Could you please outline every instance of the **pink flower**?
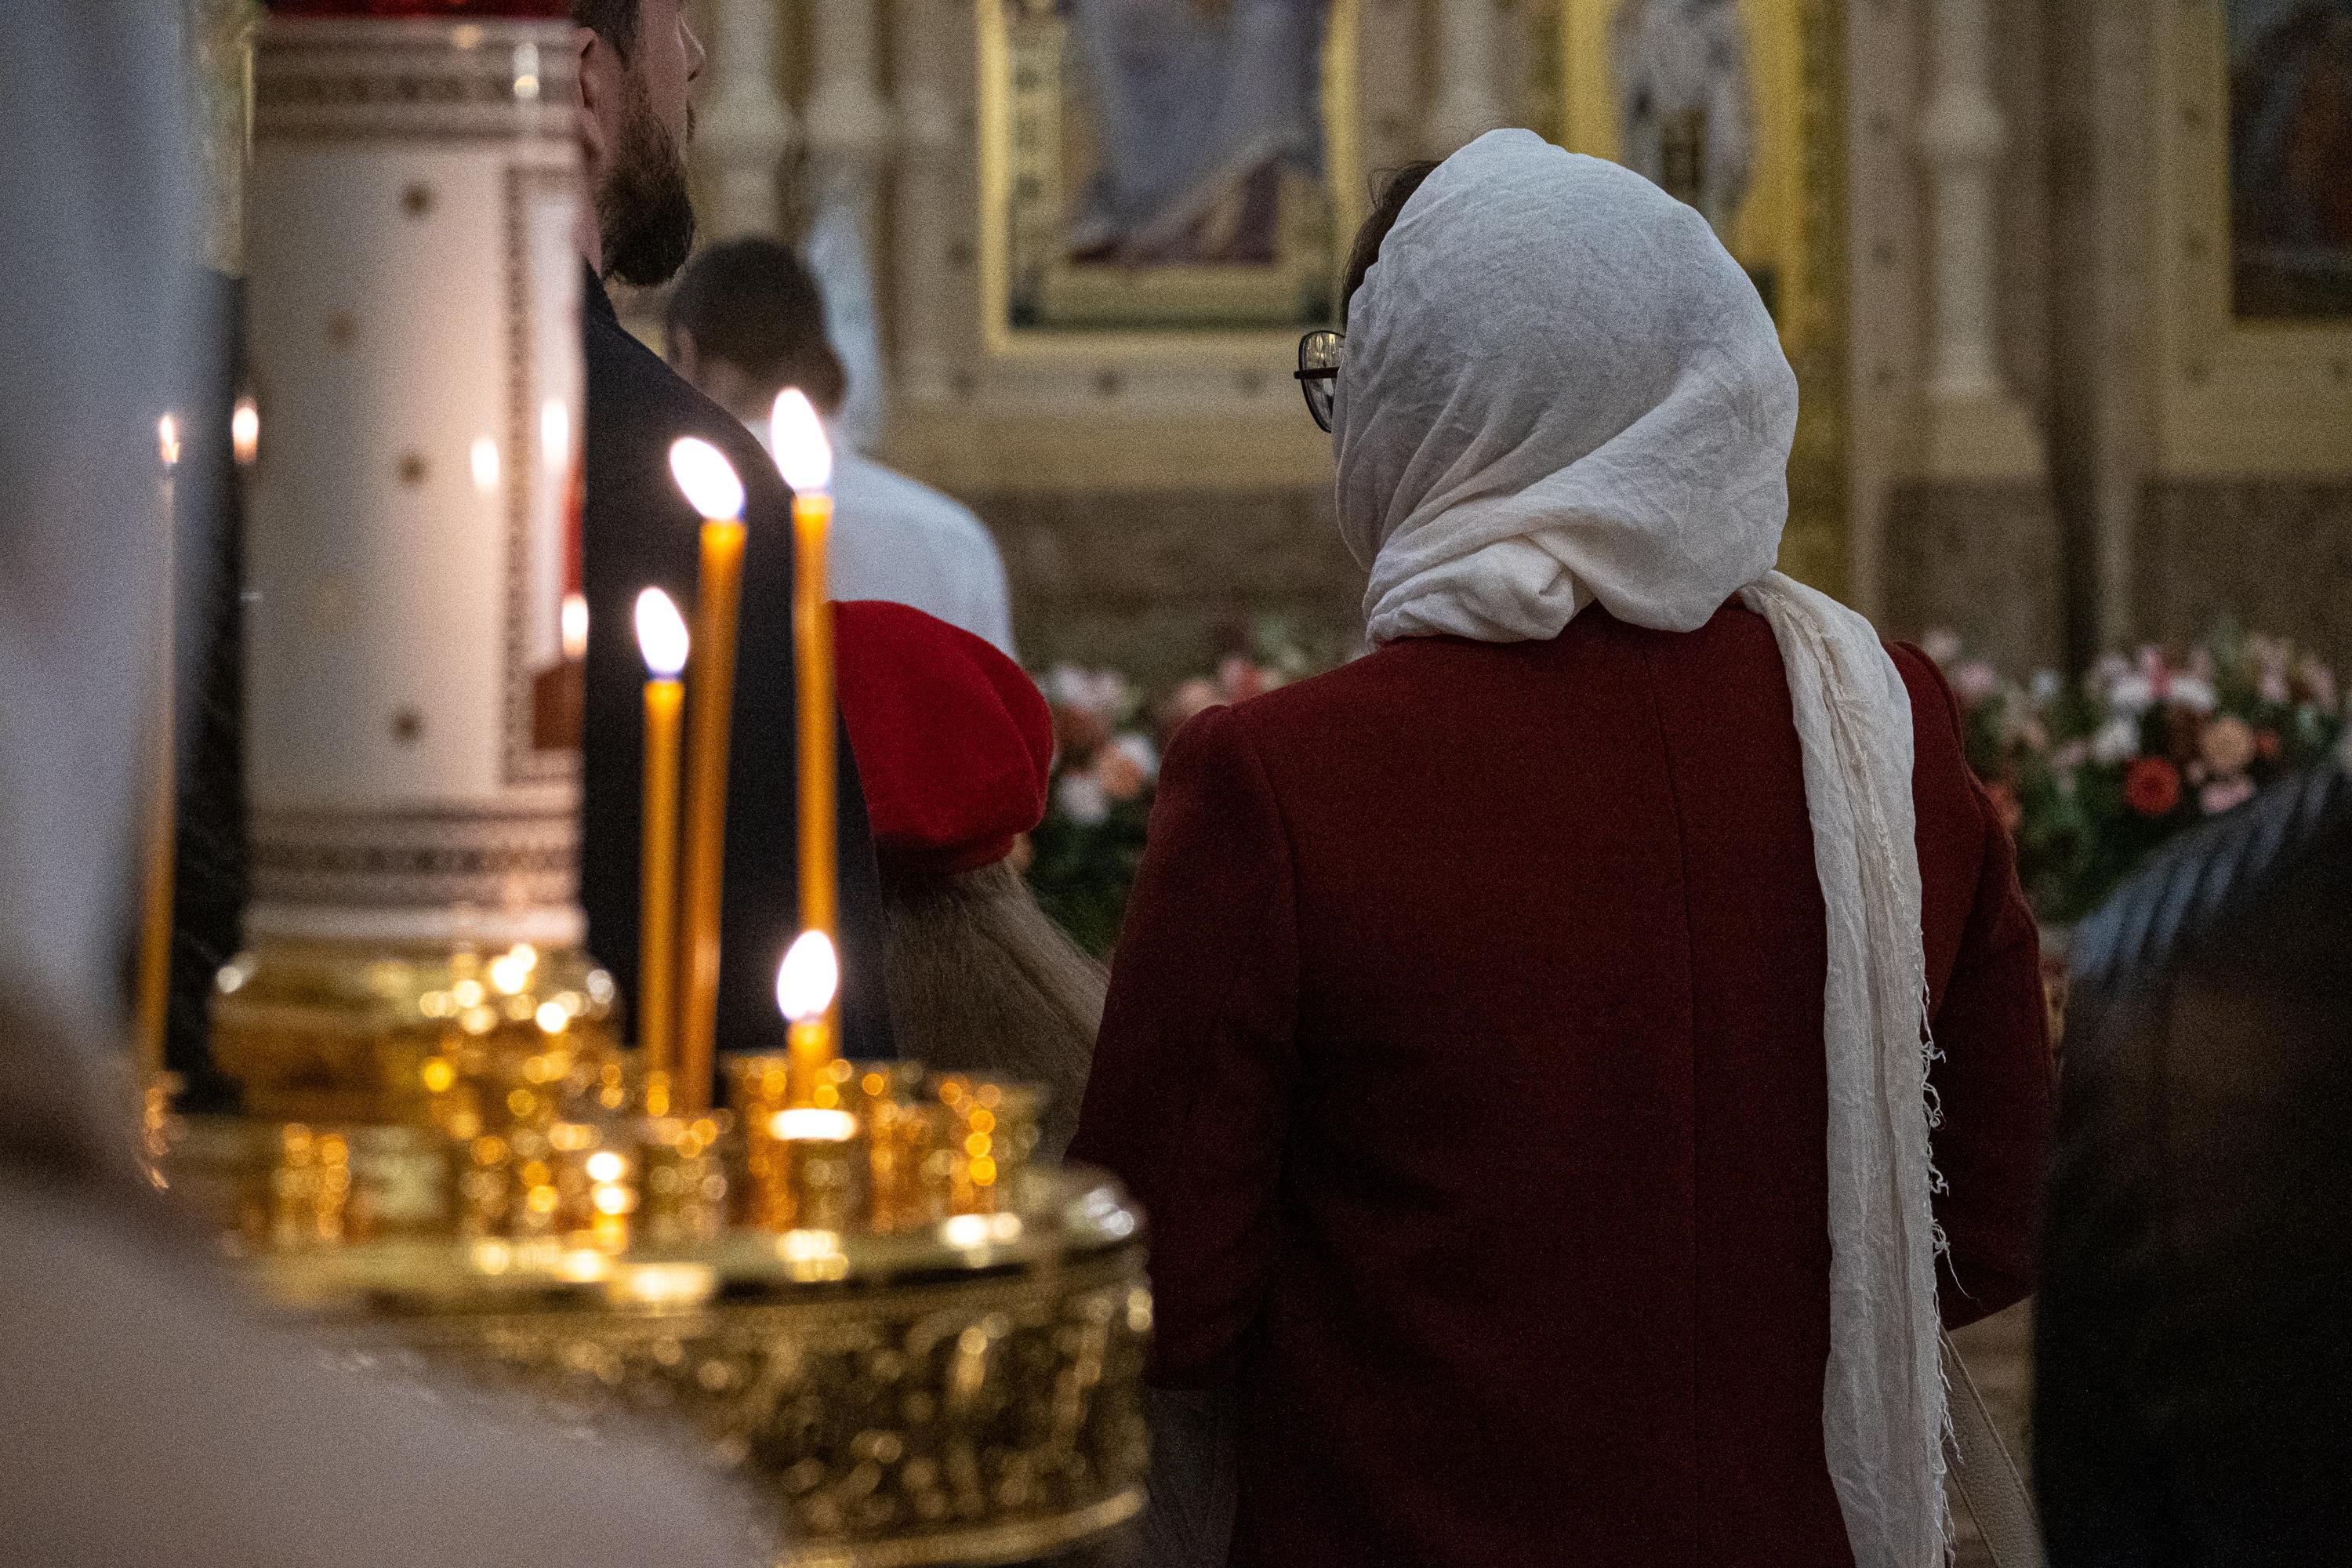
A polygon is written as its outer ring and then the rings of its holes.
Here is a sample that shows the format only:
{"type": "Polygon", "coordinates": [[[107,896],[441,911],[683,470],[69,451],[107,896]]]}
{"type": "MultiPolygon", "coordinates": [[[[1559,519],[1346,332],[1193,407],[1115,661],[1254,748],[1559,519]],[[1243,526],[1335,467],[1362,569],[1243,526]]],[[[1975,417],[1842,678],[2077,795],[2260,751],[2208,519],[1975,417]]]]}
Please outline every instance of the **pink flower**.
{"type": "Polygon", "coordinates": [[[2255,786],[2250,778],[2242,773],[2231,778],[2214,780],[2204,786],[2200,795],[2200,805],[2206,815],[2217,815],[2240,805],[2254,794],[2255,786]]]}
{"type": "Polygon", "coordinates": [[[1997,671],[1986,661],[1972,660],[1958,667],[1952,674],[1952,685],[1965,706],[1977,706],[1998,693],[2000,688],[2000,680],[1997,671]]]}
{"type": "Polygon", "coordinates": [[[1191,719],[1208,709],[1222,704],[1225,700],[1219,687],[1208,679],[1195,677],[1180,684],[1162,703],[1160,714],[1164,737],[1171,734],[1191,719]]]}
{"type": "Polygon", "coordinates": [[[1119,735],[1097,755],[1095,772],[1104,794],[1112,803],[1134,800],[1157,775],[1159,762],[1156,752],[1145,737],[1129,732],[1119,735]]]}
{"type": "Polygon", "coordinates": [[[2259,744],[2252,730],[2243,720],[2225,713],[2206,726],[2199,741],[2199,751],[2204,762],[2215,775],[2232,775],[2243,773],[2256,758],[2259,744]]]}
{"type": "Polygon", "coordinates": [[[1922,637],[1920,647],[1938,666],[1948,666],[1959,658],[1964,645],[1958,634],[1946,626],[1928,629],[1922,637]]]}
{"type": "Polygon", "coordinates": [[[1052,668],[1040,686],[1051,705],[1079,710],[1098,718],[1107,725],[1116,723],[1131,698],[1125,678],[1112,670],[1086,670],[1066,663],[1052,668]]]}
{"type": "Polygon", "coordinates": [[[1218,682],[1226,701],[1237,703],[1261,694],[1271,688],[1273,684],[1266,672],[1241,655],[1233,655],[1224,659],[1219,667],[1218,682]]]}
{"type": "Polygon", "coordinates": [[[2284,706],[2293,700],[2293,691],[2286,658],[2281,653],[2266,649],[2258,658],[2256,684],[2258,699],[2267,705],[2284,706]]]}

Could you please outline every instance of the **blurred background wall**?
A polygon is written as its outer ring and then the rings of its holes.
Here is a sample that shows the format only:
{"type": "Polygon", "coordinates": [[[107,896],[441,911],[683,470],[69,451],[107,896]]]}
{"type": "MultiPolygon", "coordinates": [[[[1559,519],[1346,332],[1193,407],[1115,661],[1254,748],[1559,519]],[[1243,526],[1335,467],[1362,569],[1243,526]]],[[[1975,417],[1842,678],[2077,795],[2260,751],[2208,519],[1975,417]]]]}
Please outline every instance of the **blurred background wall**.
{"type": "Polygon", "coordinates": [[[2147,638],[2187,638],[2223,613],[2352,657],[2352,0],[694,0],[712,58],[696,164],[707,233],[774,232],[812,246],[866,385],[859,413],[882,456],[977,508],[1004,549],[1025,657],[1115,664],[1149,682],[1202,668],[1268,616],[1307,642],[1350,639],[1361,579],[1330,529],[1328,444],[1307,420],[1290,376],[1297,333],[1328,319],[1338,258],[1380,172],[1507,123],[1638,165],[1706,210],[1771,302],[1806,389],[1786,564],[1910,637],[1937,626],[2019,672],[2147,638]]]}

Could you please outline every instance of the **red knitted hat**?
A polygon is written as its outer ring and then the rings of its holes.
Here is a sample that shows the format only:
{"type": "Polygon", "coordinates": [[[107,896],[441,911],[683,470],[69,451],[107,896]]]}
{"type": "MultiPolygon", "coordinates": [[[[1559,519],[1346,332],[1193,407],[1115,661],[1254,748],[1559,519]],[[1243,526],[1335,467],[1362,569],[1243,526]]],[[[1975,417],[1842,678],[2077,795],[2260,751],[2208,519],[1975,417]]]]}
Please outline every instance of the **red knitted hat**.
{"type": "Polygon", "coordinates": [[[936,874],[963,873],[992,864],[1010,853],[1017,835],[1037,826],[1045,811],[1053,740],[1048,705],[1022,668],[984,639],[909,606],[883,601],[849,601],[834,605],[839,701],[863,784],[874,842],[884,862],[936,874]]]}

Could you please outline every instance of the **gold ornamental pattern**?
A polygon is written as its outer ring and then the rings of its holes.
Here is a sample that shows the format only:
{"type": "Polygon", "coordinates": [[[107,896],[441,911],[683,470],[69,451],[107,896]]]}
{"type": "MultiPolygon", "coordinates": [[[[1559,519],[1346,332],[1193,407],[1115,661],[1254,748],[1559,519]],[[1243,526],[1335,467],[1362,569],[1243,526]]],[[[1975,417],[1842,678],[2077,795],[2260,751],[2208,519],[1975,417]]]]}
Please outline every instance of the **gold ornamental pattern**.
{"type": "Polygon", "coordinates": [[[1025,1184],[1006,1208],[890,1237],[788,1231],[616,1258],[529,1242],[429,1240],[257,1252],[249,1268],[264,1295],[307,1316],[356,1366],[518,1401],[576,1430],[677,1427],[770,1502],[785,1568],[877,1568],[1026,1560],[1093,1537],[1140,1511],[1148,1452],[1139,1391],[1153,1316],[1139,1225],[1115,1188],[1093,1173],[1055,1172],[1025,1184]]]}

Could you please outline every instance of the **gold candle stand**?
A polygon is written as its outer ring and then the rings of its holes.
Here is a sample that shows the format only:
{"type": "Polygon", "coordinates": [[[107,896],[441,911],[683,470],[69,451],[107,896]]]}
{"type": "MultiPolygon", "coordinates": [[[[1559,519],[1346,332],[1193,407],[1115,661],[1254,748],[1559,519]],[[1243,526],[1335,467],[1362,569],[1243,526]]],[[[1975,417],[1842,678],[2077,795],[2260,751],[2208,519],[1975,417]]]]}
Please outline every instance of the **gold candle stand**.
{"type": "Polygon", "coordinates": [[[610,1039],[611,985],[575,957],[506,952],[355,960],[318,952],[241,960],[226,973],[215,1016],[221,1061],[247,1077],[248,1119],[194,1119],[162,1166],[169,1189],[218,1228],[268,1300],[312,1321],[354,1356],[488,1385],[576,1421],[665,1422],[756,1489],[776,1510],[780,1568],[887,1568],[1023,1561],[1089,1541],[1140,1510],[1146,1452],[1139,1388],[1151,1318],[1139,1218],[1108,1177],[1033,1164],[1038,1093],[967,1074],[928,1076],[918,1064],[836,1062],[826,1071],[827,1108],[793,1103],[792,1064],[782,1055],[727,1059],[730,1109],[696,1117],[646,1115],[638,1065],[610,1039]],[[779,1117],[824,1119],[845,1137],[795,1137],[779,1117]]]}

